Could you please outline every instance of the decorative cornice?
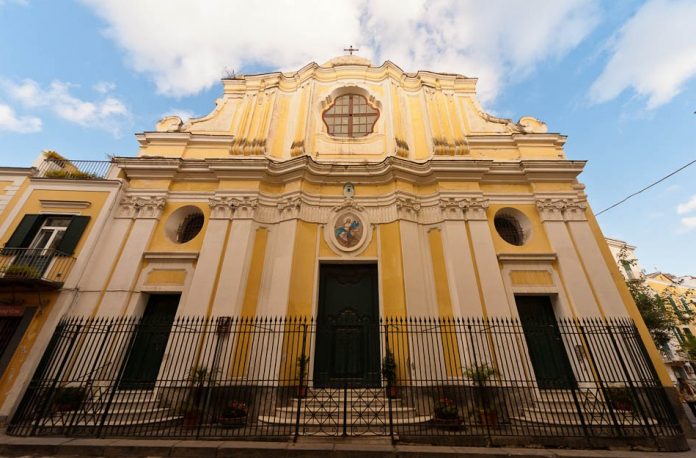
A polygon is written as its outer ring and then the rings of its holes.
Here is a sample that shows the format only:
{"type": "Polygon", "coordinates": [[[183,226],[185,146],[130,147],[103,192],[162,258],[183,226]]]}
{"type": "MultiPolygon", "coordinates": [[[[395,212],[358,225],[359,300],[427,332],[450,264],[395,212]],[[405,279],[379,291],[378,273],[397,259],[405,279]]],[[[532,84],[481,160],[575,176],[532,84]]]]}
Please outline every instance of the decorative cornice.
{"type": "Polygon", "coordinates": [[[346,198],[342,203],[330,209],[334,212],[339,212],[346,209],[353,209],[360,212],[364,212],[366,210],[362,206],[358,205],[354,199],[350,198],[346,198]]]}
{"type": "Polygon", "coordinates": [[[584,199],[576,198],[544,198],[536,200],[536,205],[541,217],[542,221],[581,221],[586,220],[585,211],[587,207],[587,203],[584,199]]]}
{"type": "Polygon", "coordinates": [[[168,262],[183,261],[193,261],[199,258],[199,252],[146,252],[142,255],[144,259],[150,261],[168,262]]]}
{"type": "Polygon", "coordinates": [[[81,209],[85,209],[91,207],[92,203],[88,201],[77,201],[59,200],[39,199],[42,208],[47,208],[51,209],[60,208],[81,209]]]}
{"type": "Polygon", "coordinates": [[[119,207],[118,218],[149,219],[158,219],[166,203],[166,198],[162,196],[132,195],[127,195],[122,198],[119,207]]]}
{"type": "Polygon", "coordinates": [[[535,262],[552,262],[557,260],[557,255],[554,253],[499,253],[497,257],[499,261],[511,263],[512,262],[520,263],[535,262]]]}

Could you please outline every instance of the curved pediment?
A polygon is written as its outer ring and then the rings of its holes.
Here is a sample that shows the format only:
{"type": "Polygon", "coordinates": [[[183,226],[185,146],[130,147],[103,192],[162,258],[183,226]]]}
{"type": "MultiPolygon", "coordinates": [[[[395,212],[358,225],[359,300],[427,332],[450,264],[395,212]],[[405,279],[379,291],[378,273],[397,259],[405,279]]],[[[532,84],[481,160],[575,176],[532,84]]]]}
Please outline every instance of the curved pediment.
{"type": "MultiPolygon", "coordinates": [[[[353,55],[334,58],[321,65],[312,62],[294,72],[276,72],[251,75],[237,75],[223,80],[223,94],[216,102],[216,106],[208,115],[183,122],[176,117],[168,117],[157,123],[157,135],[140,134],[141,153],[169,156],[162,141],[167,136],[169,146],[177,138],[177,152],[170,148],[173,156],[198,158],[236,156],[266,156],[281,160],[307,154],[318,159],[333,160],[379,161],[389,156],[398,156],[414,160],[424,160],[438,155],[468,158],[514,159],[519,158],[562,158],[563,136],[548,134],[545,123],[528,116],[521,118],[519,122],[493,116],[484,112],[476,96],[476,79],[457,74],[422,71],[408,73],[392,62],[387,60],[379,66],[372,65],[368,59],[353,55]],[[321,116],[328,103],[339,94],[350,94],[351,91],[369,101],[370,106],[379,107],[379,117],[366,136],[336,135],[343,130],[330,128],[321,116]],[[213,147],[206,147],[205,137],[210,137],[213,147]],[[221,138],[232,139],[226,143],[221,138]]],[[[345,123],[359,122],[360,111],[346,113],[345,123]]]]}

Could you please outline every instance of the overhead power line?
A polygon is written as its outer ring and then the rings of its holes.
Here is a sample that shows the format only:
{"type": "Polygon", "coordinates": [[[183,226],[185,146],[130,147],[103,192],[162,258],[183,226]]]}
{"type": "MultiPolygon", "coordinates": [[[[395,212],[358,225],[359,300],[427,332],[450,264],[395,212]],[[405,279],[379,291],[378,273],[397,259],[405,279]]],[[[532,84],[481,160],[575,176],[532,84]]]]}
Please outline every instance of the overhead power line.
{"type": "Polygon", "coordinates": [[[596,217],[607,211],[612,209],[625,202],[631,198],[647,190],[663,181],[695,163],[696,163],[696,159],[695,159],[665,176],[645,187],[631,194],[620,201],[606,208],[595,214],[596,217]]]}

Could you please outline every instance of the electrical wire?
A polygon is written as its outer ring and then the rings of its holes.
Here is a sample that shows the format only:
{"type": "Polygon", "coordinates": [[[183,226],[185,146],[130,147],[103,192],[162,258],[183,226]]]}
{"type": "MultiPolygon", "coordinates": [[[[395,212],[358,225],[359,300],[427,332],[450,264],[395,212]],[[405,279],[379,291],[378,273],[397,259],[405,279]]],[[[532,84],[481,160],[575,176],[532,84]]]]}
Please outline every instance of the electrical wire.
{"type": "Polygon", "coordinates": [[[679,172],[695,163],[696,163],[696,159],[695,159],[681,167],[658,180],[647,186],[638,191],[631,194],[620,201],[606,208],[595,214],[596,217],[607,211],[612,209],[625,202],[631,198],[647,190],[679,172]]]}

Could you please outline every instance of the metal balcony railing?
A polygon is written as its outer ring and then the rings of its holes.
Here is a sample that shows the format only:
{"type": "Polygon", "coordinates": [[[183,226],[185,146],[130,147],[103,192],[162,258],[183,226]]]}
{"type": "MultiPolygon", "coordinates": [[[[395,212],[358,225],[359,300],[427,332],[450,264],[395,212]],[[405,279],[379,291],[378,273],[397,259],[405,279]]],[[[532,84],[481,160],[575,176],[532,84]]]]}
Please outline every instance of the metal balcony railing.
{"type": "Polygon", "coordinates": [[[50,158],[43,161],[39,167],[37,176],[43,178],[82,180],[105,179],[108,175],[112,165],[112,161],[97,161],[60,159],[50,158]]]}
{"type": "Polygon", "coordinates": [[[74,257],[52,249],[6,248],[0,251],[0,284],[21,284],[28,285],[40,283],[53,287],[60,287],[69,273],[75,261],[74,257]]]}

